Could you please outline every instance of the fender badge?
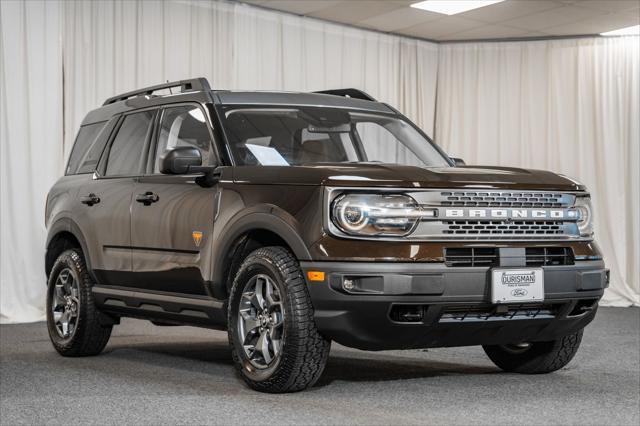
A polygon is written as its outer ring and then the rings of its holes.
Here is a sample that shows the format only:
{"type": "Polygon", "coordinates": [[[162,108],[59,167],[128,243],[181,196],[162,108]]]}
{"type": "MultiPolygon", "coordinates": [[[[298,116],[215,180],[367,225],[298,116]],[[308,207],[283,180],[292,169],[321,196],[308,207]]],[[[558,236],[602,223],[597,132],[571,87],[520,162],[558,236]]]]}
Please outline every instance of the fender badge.
{"type": "Polygon", "coordinates": [[[200,247],[199,246],[202,240],[203,233],[200,231],[193,231],[192,233],[192,237],[196,247],[200,247]]]}

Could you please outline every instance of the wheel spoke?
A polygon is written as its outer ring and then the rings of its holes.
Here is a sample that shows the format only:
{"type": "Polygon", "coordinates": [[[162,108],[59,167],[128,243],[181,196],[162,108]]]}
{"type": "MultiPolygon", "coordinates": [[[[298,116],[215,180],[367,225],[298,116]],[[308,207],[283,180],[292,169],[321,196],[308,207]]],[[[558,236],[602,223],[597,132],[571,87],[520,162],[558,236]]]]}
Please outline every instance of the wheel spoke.
{"type": "MultiPolygon", "coordinates": [[[[269,330],[269,335],[272,342],[280,341],[282,334],[282,329],[279,327],[271,327],[269,330]]],[[[278,349],[277,349],[274,344],[274,353],[278,354],[278,349]]]]}
{"type": "Polygon", "coordinates": [[[260,352],[264,360],[267,365],[271,362],[272,358],[271,354],[269,352],[269,348],[268,335],[266,332],[262,332],[256,344],[256,351],[260,352]]]}
{"type": "Polygon", "coordinates": [[[240,311],[241,321],[242,319],[243,325],[244,343],[247,343],[250,337],[253,336],[254,332],[260,325],[259,321],[255,317],[251,316],[247,309],[244,311],[240,311]]]}
{"type": "Polygon", "coordinates": [[[280,352],[280,347],[281,341],[282,340],[278,339],[271,338],[271,343],[273,350],[274,356],[277,356],[280,352]]]}
{"type": "Polygon", "coordinates": [[[273,329],[278,328],[282,326],[283,324],[283,320],[280,312],[272,312],[271,315],[272,323],[271,325],[273,329]]]}
{"type": "Polygon", "coordinates": [[[254,296],[252,302],[256,308],[256,309],[260,310],[264,309],[265,305],[266,305],[264,297],[264,290],[265,280],[260,277],[256,278],[254,296]]]}
{"type": "Polygon", "coordinates": [[[64,305],[65,302],[64,297],[64,290],[62,285],[60,284],[61,285],[56,284],[54,290],[54,295],[53,293],[54,299],[54,306],[56,307],[62,305],[64,305]]]}
{"type": "Polygon", "coordinates": [[[274,299],[274,292],[273,283],[269,280],[265,280],[265,295],[266,305],[270,310],[276,305],[280,303],[278,301],[274,299]]]}
{"type": "Polygon", "coordinates": [[[61,324],[63,337],[67,337],[69,334],[69,315],[67,311],[65,311],[61,318],[60,323],[61,324]]]}

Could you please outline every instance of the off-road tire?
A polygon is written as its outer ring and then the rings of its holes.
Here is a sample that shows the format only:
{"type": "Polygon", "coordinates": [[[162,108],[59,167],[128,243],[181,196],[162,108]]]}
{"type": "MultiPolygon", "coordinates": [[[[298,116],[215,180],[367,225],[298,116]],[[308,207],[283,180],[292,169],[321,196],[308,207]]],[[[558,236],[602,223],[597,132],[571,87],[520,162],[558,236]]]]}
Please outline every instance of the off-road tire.
{"type": "Polygon", "coordinates": [[[495,365],[505,371],[526,374],[543,374],[552,372],[560,369],[567,365],[572,359],[578,350],[583,334],[583,330],[579,330],[578,332],[565,336],[553,341],[532,343],[529,348],[521,352],[513,352],[500,345],[487,345],[483,346],[484,351],[495,365]]]}
{"type": "Polygon", "coordinates": [[[243,380],[254,390],[271,393],[280,393],[300,391],[314,385],[321,375],[327,362],[331,342],[323,337],[317,330],[314,320],[314,312],[310,296],[298,261],[287,249],[280,247],[264,247],[256,250],[249,254],[242,263],[234,279],[230,293],[228,312],[228,336],[235,368],[243,380]],[[266,274],[275,282],[283,299],[285,316],[284,323],[283,343],[279,361],[272,370],[261,371],[252,366],[247,359],[238,335],[238,313],[241,295],[247,282],[257,274],[266,274]]]}
{"type": "Polygon", "coordinates": [[[56,260],[49,276],[48,282],[46,312],[47,316],[47,327],[51,341],[57,352],[64,356],[72,357],[97,355],[103,350],[109,340],[113,325],[100,324],[100,312],[96,309],[92,288],[94,284],[88,272],[81,252],[77,249],[71,249],[63,252],[56,260]],[[58,274],[66,268],[72,270],[78,278],[79,298],[78,315],[75,332],[70,336],[66,338],[61,337],[56,330],[51,309],[53,293],[58,274]]]}

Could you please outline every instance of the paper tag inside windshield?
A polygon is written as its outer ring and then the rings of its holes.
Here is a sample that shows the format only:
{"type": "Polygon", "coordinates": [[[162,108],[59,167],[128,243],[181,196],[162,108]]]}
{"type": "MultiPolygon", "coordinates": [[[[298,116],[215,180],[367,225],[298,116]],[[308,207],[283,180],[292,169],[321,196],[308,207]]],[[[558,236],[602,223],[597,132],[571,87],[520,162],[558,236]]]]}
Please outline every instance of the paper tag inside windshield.
{"type": "Polygon", "coordinates": [[[250,150],[250,152],[254,155],[261,165],[267,166],[271,166],[275,165],[280,166],[288,166],[289,164],[275,148],[267,146],[262,146],[248,143],[244,145],[250,150]]]}

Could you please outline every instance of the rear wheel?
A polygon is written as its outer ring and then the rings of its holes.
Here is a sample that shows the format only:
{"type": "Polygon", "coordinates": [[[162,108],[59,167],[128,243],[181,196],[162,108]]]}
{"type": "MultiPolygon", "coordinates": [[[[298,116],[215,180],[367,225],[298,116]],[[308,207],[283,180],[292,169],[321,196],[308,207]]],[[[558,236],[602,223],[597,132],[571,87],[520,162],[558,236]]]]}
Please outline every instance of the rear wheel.
{"type": "Polygon", "coordinates": [[[49,335],[54,347],[63,356],[86,356],[99,354],[107,344],[112,330],[112,326],[101,324],[98,311],[95,306],[92,290],[93,283],[86,269],[85,263],[80,251],[75,248],[64,252],[58,257],[51,271],[48,282],[47,299],[47,323],[49,335]]]}
{"type": "Polygon", "coordinates": [[[236,276],[230,293],[228,315],[228,333],[235,367],[245,382],[255,390],[274,393],[299,391],[313,385],[321,375],[327,361],[331,343],[320,335],[315,325],[311,300],[298,262],[289,251],[281,247],[266,247],[255,250],[244,260],[236,276]]]}
{"type": "Polygon", "coordinates": [[[549,373],[560,369],[567,365],[575,355],[579,347],[583,333],[583,329],[577,332],[552,341],[545,342],[523,343],[503,345],[485,345],[483,348],[490,359],[500,368],[506,371],[527,374],[538,374],[549,373]]]}

